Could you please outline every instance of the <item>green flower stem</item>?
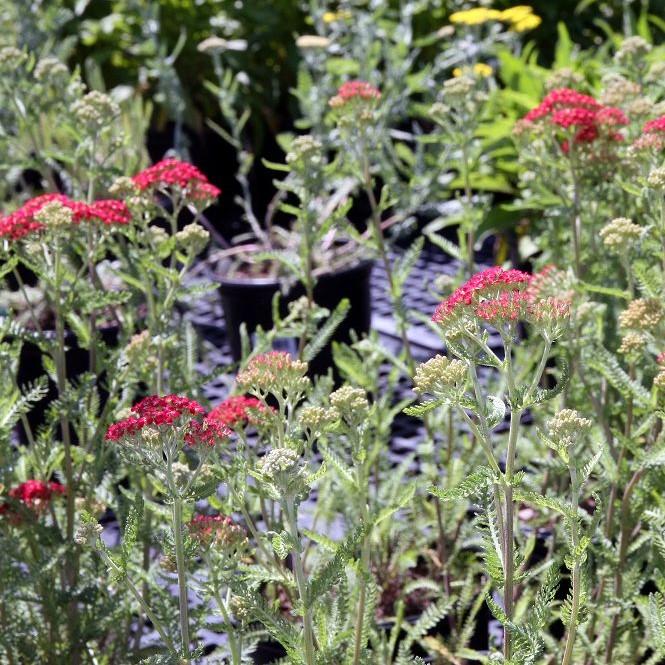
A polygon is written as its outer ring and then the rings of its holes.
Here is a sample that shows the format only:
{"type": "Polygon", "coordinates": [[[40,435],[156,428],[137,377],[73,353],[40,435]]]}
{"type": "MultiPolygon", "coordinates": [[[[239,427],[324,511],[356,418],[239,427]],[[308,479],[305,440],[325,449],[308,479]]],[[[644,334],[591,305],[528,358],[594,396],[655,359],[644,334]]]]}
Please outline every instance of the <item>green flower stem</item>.
{"type": "MultiPolygon", "coordinates": [[[[522,410],[511,410],[509,438],[504,479],[505,515],[504,534],[504,610],[509,620],[513,619],[514,601],[514,509],[512,479],[513,481],[516,452],[516,446],[522,410]]],[[[504,658],[508,661],[511,657],[511,636],[508,628],[504,626],[504,658]]]]}
{"type": "Polygon", "coordinates": [[[363,185],[370,204],[371,212],[371,220],[375,243],[384,267],[390,288],[390,295],[397,319],[398,327],[406,357],[407,365],[410,375],[415,374],[415,361],[408,336],[408,329],[393,272],[387,250],[382,228],[378,203],[374,194],[372,178],[366,150],[363,146],[362,155],[362,163],[363,185]]]}
{"type": "MultiPolygon", "coordinates": [[[[465,215],[469,220],[472,201],[468,149],[466,137],[462,143],[462,165],[464,188],[464,201],[465,215]]],[[[475,244],[475,230],[472,224],[469,223],[466,240],[467,264],[468,276],[473,275],[475,262],[475,254],[474,250],[475,244]]]]}
{"type": "MultiPolygon", "coordinates": [[[[580,601],[581,566],[576,551],[579,544],[579,531],[577,518],[571,519],[571,537],[572,541],[574,562],[572,572],[572,604],[565,649],[562,665],[571,665],[572,661],[573,649],[576,636],[580,601]]],[[[576,512],[579,504],[579,485],[577,477],[577,472],[574,463],[570,463],[569,467],[572,495],[571,508],[576,512]]]]}
{"type": "Polygon", "coordinates": [[[182,645],[182,655],[189,663],[190,644],[189,629],[188,606],[188,599],[186,573],[184,555],[182,506],[182,500],[178,497],[174,497],[173,502],[173,521],[174,541],[178,581],[180,626],[182,645]]]}
{"type": "MultiPolygon", "coordinates": [[[[621,600],[623,596],[623,569],[625,565],[628,549],[631,537],[630,500],[633,492],[644,473],[646,469],[642,468],[637,470],[633,475],[624,492],[621,505],[620,536],[619,557],[615,571],[614,584],[614,590],[616,599],[621,600]]],[[[605,663],[609,665],[613,662],[612,657],[617,635],[620,615],[618,611],[614,616],[612,620],[607,646],[605,663]]]]}
{"type": "Polygon", "coordinates": [[[570,145],[570,167],[573,186],[573,198],[571,214],[571,218],[572,226],[571,231],[574,259],[575,276],[579,279],[582,273],[581,264],[581,200],[580,187],[576,169],[575,154],[575,140],[571,136],[570,145]]]}
{"type": "MultiPolygon", "coordinates": [[[[62,310],[62,280],[61,249],[57,240],[54,255],[54,272],[56,348],[55,356],[56,372],[56,381],[59,398],[63,398],[67,388],[64,321],[62,310]]],[[[60,415],[60,422],[64,451],[64,467],[67,490],[66,497],[66,522],[65,527],[67,544],[75,549],[74,537],[75,517],[75,501],[74,472],[72,454],[72,446],[69,422],[66,416],[60,415]]],[[[80,661],[80,654],[78,650],[78,606],[74,600],[70,600],[67,609],[68,624],[72,664],[77,665],[80,661]]],[[[74,552],[72,556],[67,556],[64,567],[64,576],[69,591],[73,590],[77,584],[78,572],[78,557],[74,552]]]]}
{"type": "MultiPolygon", "coordinates": [[[[143,610],[147,617],[148,617],[167,648],[172,654],[176,654],[177,651],[172,641],[166,631],[141,594],[126,574],[123,579],[143,610]]],[[[108,555],[104,549],[98,549],[97,552],[109,568],[113,569],[117,573],[122,575],[122,571],[112,559],[108,555]]]]}
{"type": "Polygon", "coordinates": [[[302,546],[297,524],[296,512],[293,497],[286,497],[283,502],[283,506],[284,514],[289,531],[294,544],[294,549],[292,553],[294,564],[295,574],[299,597],[303,610],[304,651],[305,661],[305,665],[315,665],[313,629],[311,611],[308,605],[307,590],[307,583],[302,558],[302,546]]]}
{"type": "Polygon", "coordinates": [[[315,284],[313,258],[313,245],[312,222],[308,198],[302,201],[302,207],[305,211],[302,217],[303,229],[303,249],[304,255],[303,260],[305,269],[304,273],[305,277],[304,284],[307,301],[307,314],[304,329],[299,341],[298,358],[302,359],[303,353],[306,345],[311,316],[314,305],[314,288],[315,284]]]}
{"type": "MultiPolygon", "coordinates": [[[[241,652],[239,643],[237,639],[231,619],[224,600],[221,596],[216,576],[213,580],[213,596],[219,607],[226,627],[226,631],[232,658],[232,665],[241,665],[241,652]]],[[[211,571],[214,570],[214,565],[209,561],[209,567],[211,571]]]]}
{"type": "MultiPolygon", "coordinates": [[[[366,606],[367,582],[367,577],[370,573],[371,555],[369,534],[364,535],[361,551],[361,560],[362,568],[361,573],[358,606],[355,627],[355,631],[353,665],[360,665],[361,661],[363,645],[363,640],[364,618],[366,606]]],[[[363,524],[367,524],[368,520],[367,491],[367,483],[364,476],[362,464],[357,464],[357,488],[361,495],[361,517],[363,524]]]]}

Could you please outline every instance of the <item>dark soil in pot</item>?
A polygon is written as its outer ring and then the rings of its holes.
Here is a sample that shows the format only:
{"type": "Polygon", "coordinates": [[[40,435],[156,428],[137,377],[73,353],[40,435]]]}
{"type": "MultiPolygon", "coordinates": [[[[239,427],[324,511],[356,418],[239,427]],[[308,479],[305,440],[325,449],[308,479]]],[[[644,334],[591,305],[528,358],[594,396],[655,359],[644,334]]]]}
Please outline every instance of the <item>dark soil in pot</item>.
{"type": "MultiPolygon", "coordinates": [[[[220,281],[220,290],[226,325],[226,331],[233,358],[239,361],[241,354],[240,326],[244,323],[250,336],[259,326],[266,331],[273,326],[272,307],[273,298],[280,289],[279,282],[271,278],[228,278],[221,276],[220,281]]],[[[349,267],[341,269],[333,273],[324,273],[318,279],[314,292],[314,299],[317,304],[332,311],[343,298],[348,298],[351,306],[347,316],[336,331],[331,341],[350,342],[352,329],[360,335],[369,332],[371,320],[371,302],[370,281],[373,263],[369,261],[364,261],[349,267]]],[[[310,364],[313,375],[325,373],[332,365],[332,346],[330,342],[310,364]]],[[[304,295],[304,288],[299,283],[282,297],[280,304],[281,313],[285,316],[288,303],[304,295]]],[[[285,341],[286,349],[296,351],[297,340],[285,341]]]]}

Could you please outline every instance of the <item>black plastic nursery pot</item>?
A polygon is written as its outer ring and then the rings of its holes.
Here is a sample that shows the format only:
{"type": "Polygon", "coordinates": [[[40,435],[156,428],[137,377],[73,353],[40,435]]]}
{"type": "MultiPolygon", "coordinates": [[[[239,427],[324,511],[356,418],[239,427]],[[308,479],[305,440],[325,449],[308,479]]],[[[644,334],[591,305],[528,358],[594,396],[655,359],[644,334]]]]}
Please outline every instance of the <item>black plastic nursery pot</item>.
{"type": "MultiPolygon", "coordinates": [[[[19,360],[17,378],[18,385],[24,387],[29,385],[40,377],[46,374],[42,351],[36,343],[26,340],[22,345],[19,360]]],[[[71,330],[65,329],[65,355],[66,375],[69,380],[75,379],[89,370],[88,361],[89,355],[87,350],[79,346],[75,335],[71,330]]],[[[32,431],[44,423],[45,415],[49,405],[57,396],[57,388],[53,381],[49,380],[47,394],[40,402],[36,403],[26,416],[32,431]]],[[[109,347],[117,347],[120,329],[117,324],[99,326],[97,331],[102,341],[109,347]]],[[[23,425],[19,424],[19,436],[21,441],[26,441],[27,437],[23,425]]],[[[47,335],[55,335],[54,331],[46,331],[47,335]]]]}
{"type": "MultiPolygon", "coordinates": [[[[220,275],[220,291],[226,326],[227,337],[234,361],[241,358],[241,324],[245,325],[250,336],[259,326],[266,331],[273,326],[272,302],[275,295],[280,289],[280,283],[272,278],[228,278],[220,275]]],[[[331,341],[350,342],[352,330],[360,335],[369,332],[371,321],[371,277],[373,261],[362,261],[354,265],[320,275],[314,290],[314,300],[319,305],[333,311],[343,298],[348,298],[350,305],[349,312],[336,331],[331,341]]],[[[330,342],[310,364],[313,374],[325,373],[332,365],[332,345],[330,342]]],[[[280,303],[281,315],[286,314],[288,304],[304,294],[303,286],[298,284],[282,296],[280,303]]],[[[297,341],[292,340],[294,348],[297,341]]]]}

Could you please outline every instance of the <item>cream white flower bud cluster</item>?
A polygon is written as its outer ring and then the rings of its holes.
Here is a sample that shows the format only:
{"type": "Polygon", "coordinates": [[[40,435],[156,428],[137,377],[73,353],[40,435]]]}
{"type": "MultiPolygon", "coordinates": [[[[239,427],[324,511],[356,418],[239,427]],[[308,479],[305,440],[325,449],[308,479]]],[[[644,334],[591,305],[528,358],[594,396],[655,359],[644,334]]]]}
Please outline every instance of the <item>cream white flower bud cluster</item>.
{"type": "Polygon", "coordinates": [[[624,64],[628,62],[641,59],[651,51],[652,47],[646,40],[638,36],[633,36],[625,39],[615,54],[614,58],[616,62],[624,64]]]}
{"type": "Polygon", "coordinates": [[[554,444],[562,448],[568,448],[574,444],[578,439],[590,429],[592,425],[591,421],[581,416],[577,411],[570,409],[564,409],[556,414],[547,424],[548,434],[554,444]]]}
{"type": "Polygon", "coordinates": [[[82,98],[74,103],[71,110],[76,119],[81,123],[86,125],[90,131],[99,131],[108,126],[113,119],[119,115],[120,111],[119,107],[110,96],[98,91],[91,91],[82,98]]]}
{"type": "Polygon", "coordinates": [[[657,298],[650,298],[648,299],[638,299],[631,302],[626,309],[619,316],[619,324],[623,328],[648,331],[652,330],[661,323],[665,314],[662,303],[657,298]]]}
{"type": "Polygon", "coordinates": [[[459,395],[463,392],[466,381],[468,368],[465,362],[455,359],[451,360],[444,356],[438,355],[418,366],[414,378],[415,390],[420,393],[427,393],[437,396],[446,396],[459,395]]]}
{"type": "Polygon", "coordinates": [[[614,219],[603,227],[599,232],[605,246],[615,252],[619,253],[632,246],[639,240],[642,233],[642,228],[627,218],[622,217],[614,219]]]}
{"type": "Polygon", "coordinates": [[[330,402],[339,417],[349,422],[361,422],[366,419],[369,409],[369,404],[366,394],[362,389],[350,386],[344,386],[330,395],[330,402]]]}
{"type": "Polygon", "coordinates": [[[262,474],[267,478],[273,480],[282,474],[287,474],[293,471],[298,467],[300,459],[299,455],[295,450],[288,448],[274,448],[267,453],[262,459],[260,463],[260,469],[262,474]]]}
{"type": "Polygon", "coordinates": [[[42,207],[35,215],[35,220],[52,230],[57,230],[70,227],[73,222],[73,211],[58,201],[50,201],[42,206],[42,207]]]}
{"type": "Polygon", "coordinates": [[[661,167],[653,169],[649,172],[647,179],[647,183],[652,189],[664,191],[665,189],[665,167],[661,167]]]}
{"type": "Polygon", "coordinates": [[[176,244],[180,249],[193,255],[199,254],[207,245],[210,239],[210,233],[200,224],[195,222],[187,225],[175,234],[175,238],[176,244]]]}

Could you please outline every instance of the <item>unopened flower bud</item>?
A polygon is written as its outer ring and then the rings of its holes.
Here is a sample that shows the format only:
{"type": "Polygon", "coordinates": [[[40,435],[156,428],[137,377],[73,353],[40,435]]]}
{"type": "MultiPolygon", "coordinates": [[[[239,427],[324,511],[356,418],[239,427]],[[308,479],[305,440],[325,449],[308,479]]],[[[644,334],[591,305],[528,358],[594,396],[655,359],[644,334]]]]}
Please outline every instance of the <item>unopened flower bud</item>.
{"type": "Polygon", "coordinates": [[[330,402],[340,418],[349,423],[361,423],[366,419],[369,409],[369,405],[365,391],[361,389],[347,385],[342,387],[330,395],[330,402]]]}
{"type": "Polygon", "coordinates": [[[656,190],[665,191],[665,167],[659,167],[650,171],[650,172],[647,178],[647,183],[652,189],[656,190]]]}
{"type": "Polygon", "coordinates": [[[603,227],[599,232],[605,246],[616,253],[620,253],[631,247],[640,239],[642,232],[642,228],[627,218],[622,217],[614,219],[603,227]]]}
{"type": "Polygon", "coordinates": [[[451,360],[445,356],[437,355],[416,368],[414,379],[415,390],[419,393],[427,393],[437,396],[444,396],[448,397],[462,394],[466,383],[468,369],[465,362],[455,359],[451,360]]]}
{"type": "Polygon", "coordinates": [[[622,328],[647,331],[652,330],[662,321],[665,314],[662,303],[657,298],[650,298],[648,299],[638,299],[631,302],[626,309],[619,316],[619,323],[622,328]]]}
{"type": "Polygon", "coordinates": [[[102,525],[94,522],[85,522],[79,526],[74,535],[74,541],[78,544],[82,546],[86,545],[90,546],[94,546],[103,531],[102,525]]]}
{"type": "Polygon", "coordinates": [[[97,132],[109,126],[110,122],[119,115],[120,110],[117,104],[113,101],[111,97],[98,91],[91,91],[82,98],[74,103],[71,110],[76,119],[83,124],[85,124],[91,132],[97,132]]]}
{"type": "Polygon", "coordinates": [[[560,411],[548,422],[547,427],[549,436],[554,443],[559,447],[564,448],[568,448],[573,445],[576,441],[590,429],[592,425],[591,421],[581,416],[577,411],[570,409],[565,409],[560,411]]]}
{"type": "Polygon", "coordinates": [[[181,249],[193,255],[199,254],[207,245],[210,238],[210,234],[204,227],[197,223],[190,223],[175,234],[176,245],[181,249]]]}
{"type": "Polygon", "coordinates": [[[41,82],[48,83],[54,86],[59,85],[68,77],[69,72],[66,66],[59,59],[52,57],[46,57],[38,61],[35,67],[34,72],[35,79],[41,82]]]}
{"type": "Polygon", "coordinates": [[[64,206],[60,201],[50,201],[42,206],[40,210],[35,215],[36,221],[53,230],[57,230],[69,227],[73,222],[73,213],[71,209],[64,206]]]}
{"type": "Polygon", "coordinates": [[[640,60],[651,51],[652,47],[646,40],[638,36],[633,36],[625,39],[615,54],[614,58],[617,63],[626,63],[632,61],[640,60]]]}

